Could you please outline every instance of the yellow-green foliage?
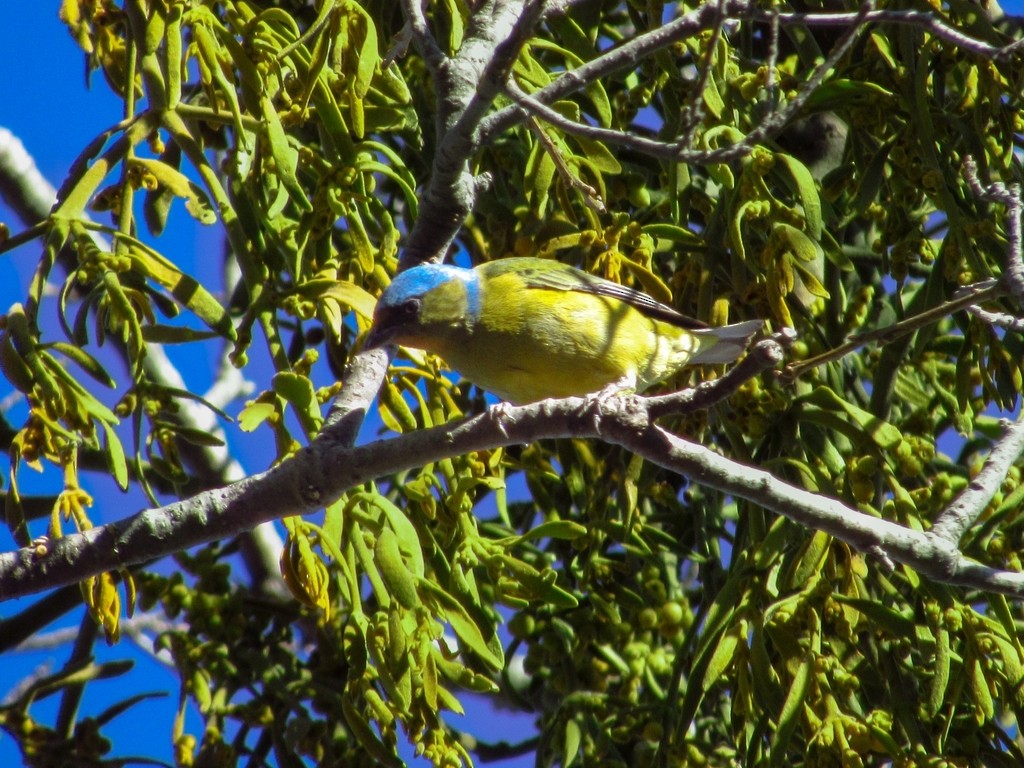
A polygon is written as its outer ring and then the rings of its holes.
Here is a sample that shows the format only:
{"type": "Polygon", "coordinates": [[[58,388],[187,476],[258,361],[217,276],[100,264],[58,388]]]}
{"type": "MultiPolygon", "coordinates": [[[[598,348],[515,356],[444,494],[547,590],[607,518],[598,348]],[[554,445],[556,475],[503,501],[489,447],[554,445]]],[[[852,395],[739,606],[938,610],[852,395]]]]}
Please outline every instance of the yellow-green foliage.
{"type": "MultiPolygon", "coordinates": [[[[406,738],[438,766],[470,762],[467,744],[444,724],[468,691],[495,693],[537,713],[539,764],[713,766],[1011,765],[1024,761],[1019,731],[1023,702],[1022,606],[1002,598],[929,583],[906,566],[890,571],[863,552],[642,462],[600,442],[564,439],[442,460],[351,492],[315,520],[289,518],[281,571],[291,596],[253,601],[216,545],[178,559],[188,578],[135,573],[141,600],[189,626],[160,636],[205,724],[202,735],[174,726],[179,764],[234,764],[241,742],[319,765],[396,764],[395,745],[406,738]],[[523,653],[530,690],[512,690],[502,669],[523,653]],[[507,499],[505,481],[521,478],[529,493],[507,499]]],[[[7,522],[22,546],[35,534],[17,491],[19,466],[47,461],[62,467],[67,485],[48,532],[91,526],[77,483],[79,455],[101,457],[118,484],[191,492],[181,445],[211,440],[173,419],[183,393],[152,382],[143,364],[148,344],[222,342],[245,373],[254,346],[274,367],[233,426],[274,443],[280,461],[314,438],[337,388],[312,384],[341,377],[415,218],[437,147],[436,81],[406,33],[398,1],[65,0],[61,12],[72,34],[125,103],[125,122],[98,138],[69,172],[60,202],[40,228],[40,268],[0,335],[1,370],[31,405],[28,421],[3,433],[10,458],[7,522]],[[240,279],[233,299],[216,295],[137,234],[176,226],[176,198],[198,221],[222,229],[240,279]],[[66,338],[40,338],[39,311],[62,249],[72,261],[57,303],[66,338]],[[106,339],[122,344],[129,366],[115,378],[92,354],[106,339]],[[112,411],[60,362],[67,359],[121,398],[112,411]],[[86,222],[88,211],[110,211],[104,224],[86,222]],[[331,367],[313,345],[326,337],[331,367]]],[[[1019,181],[1024,65],[1018,53],[998,62],[912,23],[868,26],[806,101],[799,117],[834,115],[848,134],[824,163],[787,127],[732,160],[683,163],[530,119],[492,137],[470,160],[474,173],[491,175],[456,242],[470,262],[539,253],[643,289],[694,317],[717,324],[759,317],[799,332],[790,362],[812,359],[861,334],[941,306],[961,286],[1001,275],[1008,248],[1006,208],[978,201],[961,168],[970,155],[982,180],[1019,181]]],[[[941,310],[917,332],[745,384],[725,405],[667,426],[798,485],[917,530],[966,486],[998,432],[995,413],[1019,407],[1024,353],[1019,334],[941,310]]],[[[770,24],[739,20],[718,34],[706,28],[550,104],[562,118],[664,140],[684,135],[691,155],[735,145],[796,97],[842,30],[783,25],[780,55],[769,61],[770,24]]],[[[606,50],[699,5],[586,1],[542,23],[529,38],[511,72],[519,90],[533,93],[606,50]]],[[[413,353],[395,364],[378,400],[385,429],[399,433],[441,424],[481,408],[481,393],[453,385],[434,359],[413,353]]],[[[1016,467],[963,547],[967,556],[1018,571],[1022,541],[1020,472],[1016,467]]],[[[1014,38],[966,2],[906,5],[993,47],[1014,38]]],[[[460,49],[475,3],[427,2],[424,13],[443,53],[460,49]]],[[[25,698],[0,711],[0,724],[37,755],[65,742],[29,717],[25,698]]],[[[86,584],[86,601],[109,635],[116,636],[120,602],[113,575],[86,584]]],[[[92,680],[81,675],[50,680],[55,689],[92,680]]],[[[685,376],[678,387],[718,373],[705,369],[685,376]]]]}

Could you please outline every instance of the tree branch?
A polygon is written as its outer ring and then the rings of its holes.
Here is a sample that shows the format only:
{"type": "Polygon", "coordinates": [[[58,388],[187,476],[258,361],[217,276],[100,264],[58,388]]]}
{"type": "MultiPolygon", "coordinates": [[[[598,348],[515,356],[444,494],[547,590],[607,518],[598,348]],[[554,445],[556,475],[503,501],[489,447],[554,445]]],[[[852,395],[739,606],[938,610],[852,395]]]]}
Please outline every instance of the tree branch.
{"type": "Polygon", "coordinates": [[[1015,422],[1003,420],[1004,434],[995,444],[982,469],[970,482],[968,486],[937,516],[931,530],[933,534],[956,546],[967,530],[977,521],[1004,481],[1011,466],[1024,452],[1024,410],[1015,422]]]}
{"type": "Polygon", "coordinates": [[[419,52],[432,75],[436,77],[442,68],[448,64],[449,59],[440,48],[428,25],[423,9],[422,0],[402,0],[401,5],[407,20],[403,35],[407,32],[416,48],[419,52]]]}
{"type": "Polygon", "coordinates": [[[965,156],[963,163],[964,177],[974,194],[982,201],[992,202],[1006,206],[1006,220],[1008,239],[1006,266],[1003,279],[1021,307],[1024,308],[1024,235],[1022,233],[1022,210],[1024,206],[1022,202],[1022,189],[1020,183],[983,185],[978,175],[978,169],[973,157],[965,156]]]}
{"type": "MultiPolygon", "coordinates": [[[[650,139],[623,131],[580,124],[562,117],[545,105],[546,93],[568,75],[529,97],[507,82],[506,90],[516,103],[564,130],[596,140],[623,145],[642,153],[679,162],[708,163],[725,162],[745,155],[755,146],[779,132],[801,110],[808,99],[866,28],[864,21],[874,7],[872,0],[867,0],[824,62],[817,66],[797,94],[782,110],[771,113],[740,142],[714,150],[691,149],[690,144],[697,117],[691,116],[681,138],[670,142],[650,139]]],[[[647,50],[653,44],[662,47],[693,33],[686,25],[679,25],[675,32],[678,37],[664,39],[663,32],[670,24],[634,39],[609,54],[613,61],[634,64],[638,57],[648,55],[658,48],[647,50]]],[[[723,1],[718,3],[708,3],[698,11],[702,24],[710,23],[717,36],[720,32],[725,14],[736,14],[729,3],[723,1]]],[[[705,66],[694,93],[702,93],[710,66],[705,66]]],[[[778,26],[779,16],[773,12],[767,17],[773,31],[778,26]]],[[[604,57],[598,58],[572,72],[578,73],[604,57]]],[[[742,14],[754,16],[753,8],[745,7],[742,14]]],[[[692,110],[699,108],[695,100],[692,110]]]]}
{"type": "Polygon", "coordinates": [[[490,116],[480,124],[484,141],[489,141],[533,114],[563,130],[595,140],[627,146],[655,157],[695,163],[724,162],[744,155],[755,145],[780,131],[803,106],[806,100],[869,24],[885,22],[920,27],[946,41],[991,60],[1000,61],[1020,55],[1019,45],[996,47],[971,37],[950,26],[930,12],[875,10],[873,2],[867,2],[855,13],[783,13],[760,10],[752,2],[723,0],[719,3],[708,3],[658,28],[641,35],[560,76],[555,82],[527,96],[510,90],[509,96],[516,103],[490,116]],[[796,97],[782,110],[772,114],[752,131],[743,142],[713,151],[693,150],[683,141],[664,142],[621,131],[576,123],[559,115],[546,106],[618,71],[635,66],[637,61],[701,31],[716,29],[723,17],[732,21],[750,20],[767,24],[774,30],[777,26],[805,25],[846,28],[847,32],[831,51],[827,60],[817,67],[796,97]]]}
{"type": "Polygon", "coordinates": [[[475,202],[480,185],[488,183],[488,179],[474,177],[470,164],[481,141],[478,129],[482,117],[490,108],[525,41],[544,12],[544,0],[486,0],[476,7],[470,19],[465,38],[456,55],[437,69],[435,90],[438,95],[438,143],[430,180],[421,197],[418,217],[408,238],[400,263],[400,270],[428,260],[441,260],[475,202]]]}
{"type": "MultiPolygon", "coordinates": [[[[620,70],[635,66],[637,61],[680,40],[707,29],[713,29],[723,14],[731,18],[745,17],[753,12],[753,3],[748,0],[726,0],[720,8],[718,3],[708,3],[664,25],[637,36],[625,44],[599,56],[575,69],[567,71],[551,84],[533,93],[531,97],[544,104],[550,104],[620,70]]],[[[520,106],[509,106],[481,121],[480,133],[483,143],[492,141],[503,132],[524,121],[529,113],[520,106]]]]}
{"type": "MultiPolygon", "coordinates": [[[[50,542],[44,552],[31,548],[0,554],[0,600],[72,583],[91,575],[128,566],[231,535],[281,516],[309,514],[337,500],[345,491],[379,477],[418,467],[438,459],[540,439],[561,437],[598,438],[622,446],[653,463],[688,477],[694,482],[752,502],[806,526],[820,529],[882,559],[904,563],[936,580],[1024,597],[1024,574],[1006,573],[965,559],[948,535],[910,529],[784,482],[762,470],[744,465],[655,427],[651,404],[664,401],[637,396],[551,400],[520,407],[508,406],[459,423],[416,432],[350,449],[338,441],[332,428],[288,460],[266,472],[167,506],[146,510],[130,518],[50,542]]],[[[774,354],[769,339],[759,345],[762,352],[774,354]]],[[[344,431],[344,416],[334,421],[334,428],[344,431]]],[[[1024,440],[1022,428],[1014,440],[1024,440]]],[[[721,379],[732,387],[734,380],[721,379]]]]}
{"type": "Polygon", "coordinates": [[[1000,281],[986,280],[976,284],[960,287],[952,299],[889,326],[858,334],[839,346],[808,359],[787,365],[781,375],[784,382],[790,382],[812,369],[834,360],[838,360],[857,349],[870,343],[888,344],[920,329],[945,318],[955,312],[970,309],[976,302],[992,300],[1007,295],[1007,290],[1000,281]]]}
{"type": "Polygon", "coordinates": [[[782,362],[785,350],[796,340],[796,333],[791,329],[785,329],[768,338],[757,342],[742,360],[734,366],[721,378],[703,382],[694,387],[670,394],[647,397],[647,404],[652,420],[669,414],[678,415],[707,409],[735,394],[743,383],[782,362]]]}

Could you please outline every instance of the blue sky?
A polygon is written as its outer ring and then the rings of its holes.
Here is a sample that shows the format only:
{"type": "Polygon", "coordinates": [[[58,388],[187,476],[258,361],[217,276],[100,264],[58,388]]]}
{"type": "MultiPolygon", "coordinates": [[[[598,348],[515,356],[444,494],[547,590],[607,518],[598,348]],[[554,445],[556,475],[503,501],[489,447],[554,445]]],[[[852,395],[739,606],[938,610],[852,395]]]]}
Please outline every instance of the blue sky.
{"type": "MultiPolygon", "coordinates": [[[[6,74],[4,101],[0,111],[0,125],[19,137],[47,180],[58,186],[81,149],[96,135],[120,119],[121,101],[111,94],[101,74],[93,73],[92,88],[87,88],[83,55],[57,17],[58,2],[20,2],[15,21],[0,26],[0,65],[6,74]]],[[[137,667],[126,676],[89,685],[81,715],[95,715],[128,695],[123,686],[131,685],[130,693],[163,691],[166,697],[141,703],[113,721],[104,732],[116,742],[110,756],[149,756],[173,763],[170,729],[178,698],[177,677],[126,639],[110,649],[102,641],[96,645],[97,662],[131,658],[137,667]]],[[[207,286],[219,285],[220,228],[197,225],[175,202],[166,236],[159,240],[159,249],[198,277],[207,286]]],[[[496,712],[480,697],[466,699],[467,717],[457,725],[485,739],[513,740],[529,734],[531,717],[496,712]]],[[[37,242],[0,256],[0,313],[16,301],[23,301],[26,286],[41,252],[37,242]]],[[[7,655],[0,667],[0,700],[28,673],[41,668],[58,671],[65,662],[70,647],[7,655]]],[[[91,512],[96,522],[119,518],[148,506],[141,493],[121,494],[110,481],[83,479],[96,502],[91,512]]],[[[258,433],[253,438],[233,441],[232,452],[249,472],[265,469],[274,457],[271,441],[258,433]]],[[[193,366],[173,348],[169,350],[193,390],[202,392],[210,382],[208,360],[193,366]]],[[[55,471],[41,475],[25,470],[19,476],[26,492],[53,492],[61,480],[55,471]]],[[[0,766],[18,766],[20,758],[12,740],[0,730],[0,766]]],[[[52,697],[34,705],[31,712],[43,723],[54,721],[59,697],[52,697]]],[[[29,598],[0,603],[0,620],[17,614],[33,601],[29,598]]],[[[0,202],[0,218],[15,234],[24,227],[14,214],[0,202]]],[[[47,628],[47,632],[79,626],[82,610],[47,628]]],[[[532,765],[532,757],[497,764],[509,768],[532,765]]],[[[198,716],[189,719],[190,732],[202,735],[198,716]]],[[[16,424],[25,414],[17,406],[8,415],[16,424]]],[[[2,532],[4,551],[13,545],[9,535],[2,532]]],[[[253,378],[259,377],[260,361],[256,359],[253,378]]],[[[410,765],[427,765],[424,760],[410,760],[410,765]]],[[[240,403],[228,410],[237,415],[240,403]]],[[[0,399],[9,392],[4,386],[0,399]]]]}
{"type": "MultiPolygon", "coordinates": [[[[112,96],[99,74],[94,75],[93,89],[87,89],[83,55],[57,18],[58,2],[21,2],[0,28],[0,71],[5,72],[4,97],[0,111],[0,125],[20,137],[46,177],[58,184],[83,146],[105,128],[120,120],[121,101],[112,96]]],[[[171,761],[170,726],[177,699],[177,679],[146,654],[124,641],[110,649],[100,642],[96,647],[99,662],[130,657],[138,666],[128,677],[90,685],[82,714],[96,714],[124,696],[120,680],[130,680],[134,691],[166,691],[166,698],[141,704],[116,720],[107,733],[116,740],[113,755],[147,755],[171,761]],[[140,723],[155,723],[155,728],[140,727],[140,723]]],[[[219,249],[219,229],[197,226],[177,207],[168,236],[160,240],[160,249],[187,268],[194,267],[205,284],[217,284],[218,258],[203,258],[219,249]]],[[[484,738],[516,740],[527,732],[530,718],[494,711],[478,698],[465,701],[471,713],[466,726],[484,738]]],[[[40,252],[37,243],[0,257],[0,312],[23,298],[25,286],[40,252]]],[[[25,674],[42,665],[59,670],[69,649],[65,648],[7,656],[0,668],[0,699],[25,674]]],[[[94,510],[99,520],[121,517],[146,505],[139,493],[125,498],[108,483],[89,486],[98,501],[94,510]]],[[[272,456],[266,440],[244,440],[231,447],[248,471],[264,469],[272,456]]],[[[18,757],[10,738],[0,732],[0,766],[18,765],[18,757]]],[[[32,710],[43,722],[52,721],[57,699],[47,699],[32,710]]],[[[29,600],[0,603],[0,619],[23,610],[29,600]]],[[[30,473],[23,473],[30,487],[53,489],[54,475],[32,479],[30,473]]],[[[0,203],[0,218],[16,233],[22,227],[11,212],[0,203]]],[[[210,382],[201,380],[208,366],[183,366],[204,372],[188,384],[200,391],[210,382]]],[[[82,614],[78,611],[51,629],[77,626],[82,614]]],[[[1024,0],[1002,3],[1008,13],[1024,12],[1024,0]]],[[[532,765],[532,757],[499,764],[506,767],[532,765]]],[[[197,718],[191,719],[192,733],[199,733],[197,718]]],[[[4,534],[3,550],[12,546],[9,537],[4,534]]]]}

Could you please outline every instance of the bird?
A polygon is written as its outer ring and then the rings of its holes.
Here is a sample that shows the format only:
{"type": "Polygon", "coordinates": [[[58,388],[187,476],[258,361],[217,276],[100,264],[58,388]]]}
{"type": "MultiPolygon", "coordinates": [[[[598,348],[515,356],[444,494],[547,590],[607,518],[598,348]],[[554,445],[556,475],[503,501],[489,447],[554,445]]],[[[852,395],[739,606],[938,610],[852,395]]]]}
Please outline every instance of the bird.
{"type": "Polygon", "coordinates": [[[434,353],[471,382],[516,406],[546,399],[620,392],[642,392],[688,365],[729,363],[738,358],[764,323],[758,319],[712,329],[641,292],[556,261],[537,257],[508,257],[468,268],[447,264],[423,263],[400,272],[378,298],[364,350],[397,344],[434,353]]]}

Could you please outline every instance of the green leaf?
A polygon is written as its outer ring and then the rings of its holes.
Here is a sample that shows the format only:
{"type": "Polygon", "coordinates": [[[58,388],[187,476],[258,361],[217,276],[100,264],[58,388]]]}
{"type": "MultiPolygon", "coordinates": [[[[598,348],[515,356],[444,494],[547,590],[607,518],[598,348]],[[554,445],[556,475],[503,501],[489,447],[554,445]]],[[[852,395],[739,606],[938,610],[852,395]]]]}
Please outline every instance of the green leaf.
{"type": "Polygon", "coordinates": [[[621,263],[640,283],[644,291],[657,300],[665,304],[671,305],[672,301],[671,291],[665,283],[658,275],[639,264],[629,259],[624,259],[621,263]]]}
{"type": "Polygon", "coordinates": [[[380,739],[370,725],[366,717],[356,708],[355,701],[356,697],[353,692],[340,696],[342,705],[342,713],[346,723],[361,746],[365,749],[368,756],[376,763],[387,768],[404,768],[405,763],[396,756],[380,739]]]}
{"type": "Polygon", "coordinates": [[[307,433],[311,435],[316,433],[319,429],[323,420],[320,407],[313,384],[308,377],[288,371],[276,373],[272,380],[273,391],[279,395],[291,405],[307,433]]]}
{"type": "Polygon", "coordinates": [[[815,180],[807,167],[793,156],[783,153],[775,153],[775,157],[788,171],[790,176],[794,182],[802,205],[807,232],[815,240],[820,239],[822,227],[822,208],[815,180]]]}
{"type": "Polygon", "coordinates": [[[939,715],[946,702],[946,693],[950,678],[951,657],[950,638],[949,631],[943,625],[936,630],[936,640],[934,654],[933,674],[927,690],[924,706],[925,715],[929,719],[933,719],[939,715]]]}
{"type": "Polygon", "coordinates": [[[165,423],[159,420],[154,420],[154,424],[159,424],[174,432],[173,433],[190,444],[208,447],[221,447],[225,445],[224,441],[219,437],[209,431],[174,423],[165,423]]]}
{"type": "Polygon", "coordinates": [[[400,390],[392,381],[386,380],[378,393],[379,401],[378,405],[382,418],[390,430],[400,433],[416,430],[419,426],[417,419],[403,398],[400,390]]]}
{"type": "Polygon", "coordinates": [[[243,408],[238,417],[238,424],[240,429],[245,432],[252,432],[261,424],[268,419],[276,415],[278,413],[276,406],[270,403],[261,401],[255,401],[248,404],[243,408]]]}
{"type": "Polygon", "coordinates": [[[142,326],[142,337],[147,343],[167,344],[176,344],[197,342],[222,337],[220,333],[189,328],[182,326],[171,326],[163,324],[142,326]]]}
{"type": "Polygon", "coordinates": [[[99,363],[96,359],[83,349],[64,342],[57,342],[40,345],[40,349],[53,349],[64,355],[77,364],[96,381],[110,388],[116,388],[116,382],[110,375],[99,363]]]}
{"type": "Polygon", "coordinates": [[[260,100],[263,119],[263,130],[276,166],[276,175],[296,205],[303,211],[312,211],[313,208],[296,176],[298,161],[298,152],[290,144],[275,107],[269,97],[265,95],[260,100]]]}
{"type": "Polygon", "coordinates": [[[562,761],[561,765],[569,768],[580,754],[583,738],[582,730],[578,722],[574,717],[567,720],[564,728],[562,757],[562,761]]]}
{"type": "Polygon", "coordinates": [[[712,116],[717,119],[721,118],[726,109],[726,105],[722,97],[714,77],[708,77],[706,83],[702,96],[703,103],[705,107],[712,116]]]}
{"type": "Polygon", "coordinates": [[[830,299],[830,294],[824,287],[815,273],[809,269],[804,262],[799,261],[795,261],[791,264],[796,271],[807,292],[816,297],[826,299],[830,299]]]}
{"type": "Polygon", "coordinates": [[[823,256],[823,250],[819,244],[800,229],[781,222],[773,224],[772,236],[788,245],[788,251],[796,257],[796,263],[810,263],[820,260],[823,256]]]}
{"type": "Polygon", "coordinates": [[[702,676],[701,688],[705,694],[715,685],[720,683],[725,670],[730,667],[736,658],[738,649],[741,641],[745,641],[746,628],[746,622],[739,621],[730,627],[719,637],[702,676]]]}
{"type": "Polygon", "coordinates": [[[771,759],[770,765],[775,766],[785,765],[790,752],[786,748],[795,730],[800,723],[811,681],[814,664],[814,653],[808,652],[803,657],[794,675],[781,712],[778,717],[778,725],[772,738],[771,759]]]}
{"type": "Polygon", "coordinates": [[[882,144],[865,166],[863,171],[860,175],[859,182],[853,199],[847,207],[847,213],[839,223],[839,228],[844,228],[863,214],[866,209],[878,198],[879,192],[886,177],[886,169],[890,152],[895,144],[894,140],[882,144]]]}
{"type": "Polygon", "coordinates": [[[377,32],[373,19],[358,2],[350,2],[345,5],[348,12],[349,39],[354,41],[356,68],[353,86],[355,96],[361,100],[366,96],[380,61],[377,32]]]}
{"type": "Polygon", "coordinates": [[[979,725],[987,721],[991,721],[995,714],[995,705],[981,659],[972,652],[966,657],[964,662],[968,688],[976,707],[975,720],[979,725]]]}
{"type": "MultiPolygon", "coordinates": [[[[855,428],[852,433],[866,435],[882,449],[892,449],[903,439],[900,431],[893,425],[843,399],[827,386],[819,385],[810,394],[799,397],[796,401],[806,405],[814,405],[826,411],[845,416],[844,422],[855,428]]],[[[804,409],[809,416],[813,416],[812,409],[804,409]]],[[[839,422],[833,422],[834,426],[839,422]]]]}
{"type": "Polygon", "coordinates": [[[530,541],[546,538],[565,540],[574,540],[587,534],[587,527],[571,520],[553,520],[540,524],[521,536],[505,539],[502,543],[509,548],[530,541]]]}
{"type": "Polygon", "coordinates": [[[129,169],[152,177],[158,184],[159,188],[185,200],[185,206],[190,215],[203,224],[210,225],[216,222],[217,216],[204,190],[175,168],[159,160],[139,157],[132,157],[127,160],[129,169]]]}
{"type": "Polygon", "coordinates": [[[436,584],[424,578],[419,580],[420,593],[423,598],[431,597],[463,645],[494,670],[500,670],[504,665],[504,659],[500,644],[496,644],[493,650],[486,640],[480,629],[460,602],[436,584]]]}
{"type": "MultiPolygon", "coordinates": [[[[415,182],[408,170],[403,167],[399,158],[392,153],[390,158],[394,165],[390,165],[367,159],[362,155],[354,167],[358,172],[371,174],[375,173],[390,179],[399,187],[408,206],[408,214],[411,219],[415,219],[418,213],[418,199],[415,188],[415,182]]],[[[359,147],[366,147],[371,142],[363,142],[359,147]]]]}
{"type": "Polygon", "coordinates": [[[188,308],[209,327],[225,338],[234,340],[236,335],[227,311],[195,278],[185,274],[173,263],[145,244],[130,236],[117,232],[114,236],[128,244],[133,271],[157,283],[167,289],[177,301],[188,308]]]}
{"type": "Polygon", "coordinates": [[[71,373],[47,353],[41,352],[39,357],[46,360],[47,368],[55,378],[62,380],[65,399],[71,397],[77,400],[78,404],[94,419],[113,425],[119,424],[119,420],[112,410],[98,400],[73,377],[71,373]]]}
{"type": "Polygon", "coordinates": [[[543,144],[539,141],[535,141],[528,156],[524,177],[527,181],[526,196],[538,210],[543,210],[547,203],[550,188],[556,174],[556,166],[543,144]]]}
{"type": "Polygon", "coordinates": [[[913,638],[915,634],[915,625],[913,616],[900,613],[893,608],[882,604],[875,600],[850,597],[840,593],[833,593],[832,598],[838,602],[855,607],[880,627],[896,638],[913,638]]]}
{"type": "Polygon", "coordinates": [[[496,558],[526,590],[527,595],[534,599],[542,600],[559,609],[569,609],[577,607],[579,602],[573,595],[557,586],[557,574],[552,568],[546,568],[540,571],[527,563],[512,556],[505,554],[496,558]]]}
{"type": "Polygon", "coordinates": [[[622,171],[622,167],[615,156],[603,143],[580,136],[575,136],[574,141],[579,145],[587,159],[593,167],[605,173],[612,174],[617,174],[622,171]]]}
{"type": "Polygon", "coordinates": [[[406,564],[400,550],[398,538],[390,527],[385,526],[377,536],[374,551],[374,558],[380,574],[391,596],[395,598],[402,607],[408,610],[413,610],[421,604],[416,587],[417,581],[406,564]]]}
{"type": "Polygon", "coordinates": [[[852,105],[856,105],[874,102],[885,102],[895,97],[892,92],[871,81],[855,81],[840,78],[835,80],[830,80],[811,91],[805,105],[807,112],[814,112],[847,109],[852,105]]]}
{"type": "Polygon", "coordinates": [[[659,239],[665,239],[673,242],[695,246],[699,246],[703,243],[703,239],[697,234],[683,227],[666,223],[654,223],[644,225],[641,230],[646,234],[659,239]]]}
{"type": "Polygon", "coordinates": [[[410,561],[409,566],[414,576],[420,577],[425,575],[425,564],[423,558],[422,546],[416,528],[403,511],[381,494],[374,494],[371,503],[384,513],[392,530],[396,534],[405,557],[410,561]]]}
{"type": "Polygon", "coordinates": [[[99,421],[104,431],[105,441],[104,455],[110,471],[121,490],[127,490],[129,481],[127,463],[123,447],[112,426],[104,421],[99,421]]]}

